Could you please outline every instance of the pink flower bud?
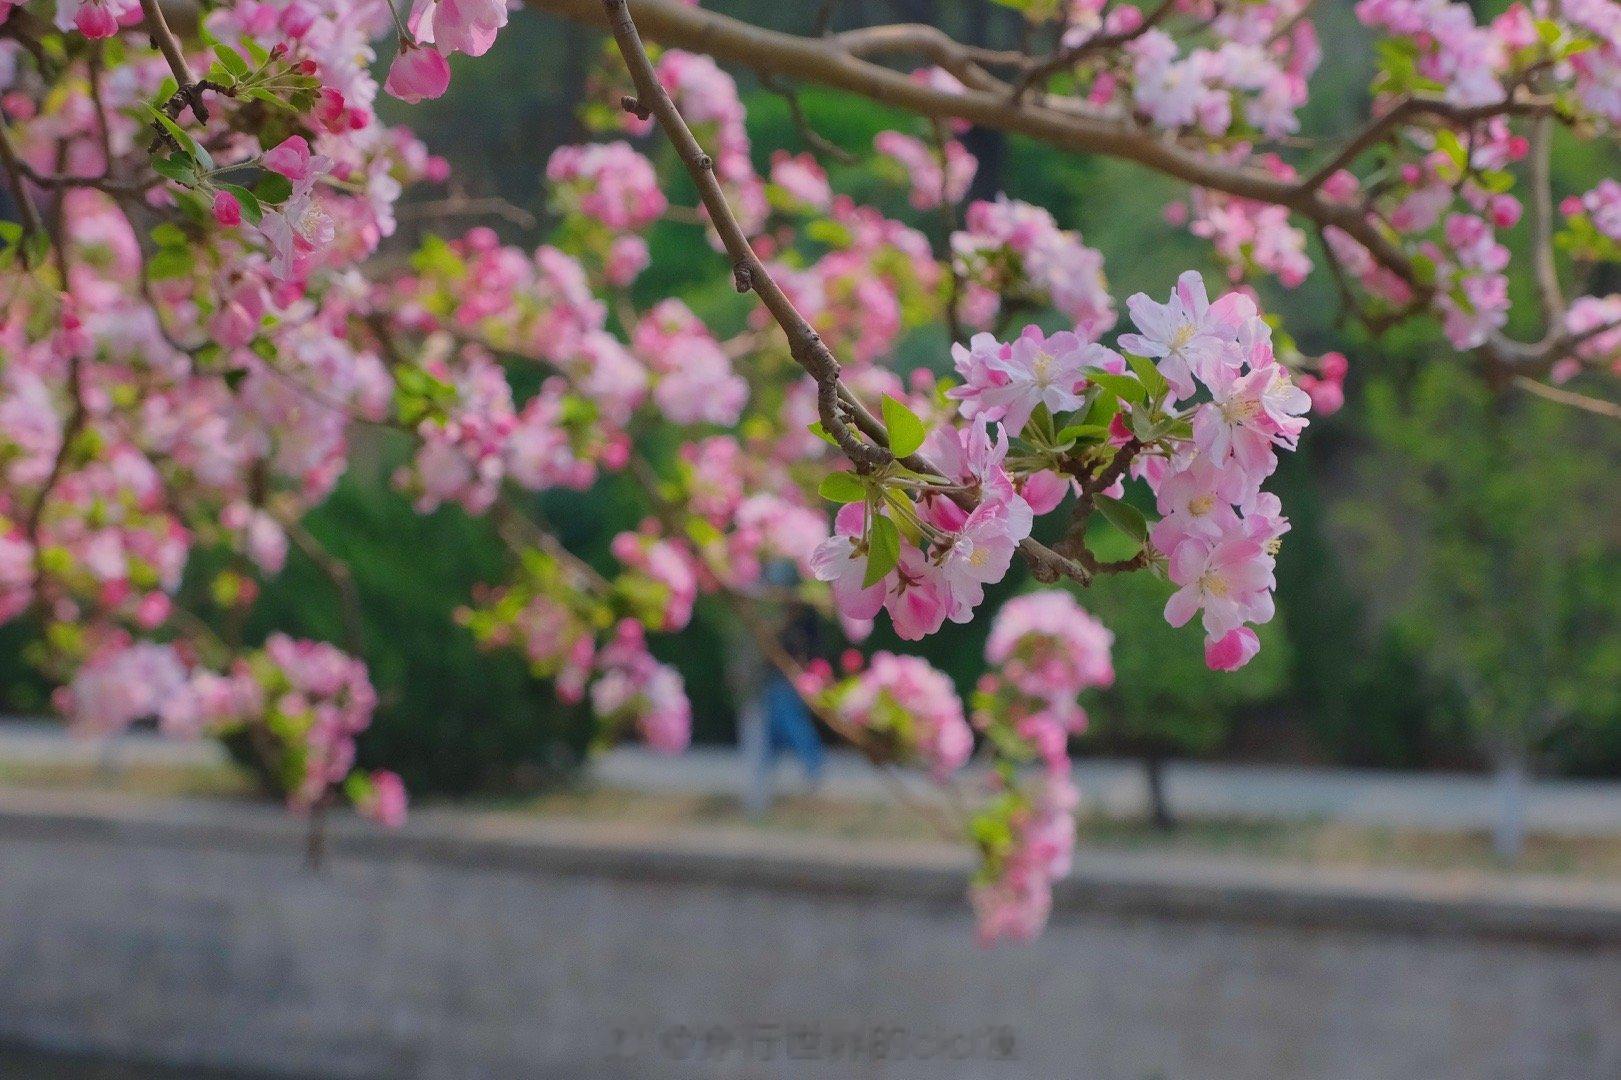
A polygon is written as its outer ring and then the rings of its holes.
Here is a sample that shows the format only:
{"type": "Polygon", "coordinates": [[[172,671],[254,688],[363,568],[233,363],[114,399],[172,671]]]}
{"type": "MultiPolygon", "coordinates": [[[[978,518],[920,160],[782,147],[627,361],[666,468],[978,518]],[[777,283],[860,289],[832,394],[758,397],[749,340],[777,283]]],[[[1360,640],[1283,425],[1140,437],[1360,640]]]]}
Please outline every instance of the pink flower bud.
{"type": "Polygon", "coordinates": [[[212,207],[213,216],[220,225],[229,228],[235,228],[241,225],[243,218],[242,206],[237,198],[228,191],[218,191],[215,196],[212,207]]]}
{"type": "Polygon", "coordinates": [[[432,48],[425,48],[403,41],[400,50],[391,66],[385,85],[387,92],[398,99],[414,104],[426,99],[434,99],[442,96],[448,87],[450,79],[450,69],[446,56],[432,48]]]}
{"type": "Polygon", "coordinates": [[[264,154],[264,167],[282,175],[296,184],[310,175],[312,153],[308,141],[302,136],[295,135],[290,137],[264,154]]]}
{"type": "Polygon", "coordinates": [[[1248,627],[1238,627],[1218,640],[1206,642],[1205,655],[1207,665],[1212,671],[1233,671],[1245,665],[1259,652],[1260,644],[1256,633],[1248,627]]]}

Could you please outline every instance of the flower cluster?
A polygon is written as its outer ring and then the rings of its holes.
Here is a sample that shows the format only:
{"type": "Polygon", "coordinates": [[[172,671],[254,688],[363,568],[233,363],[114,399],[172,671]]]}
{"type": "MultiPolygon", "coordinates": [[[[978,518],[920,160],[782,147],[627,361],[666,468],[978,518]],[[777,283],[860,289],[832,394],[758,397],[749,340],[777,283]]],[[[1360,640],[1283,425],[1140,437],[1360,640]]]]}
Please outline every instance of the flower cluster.
{"type": "Polygon", "coordinates": [[[618,624],[614,635],[599,653],[596,662],[600,673],[589,689],[590,704],[597,718],[612,725],[631,723],[650,747],[664,753],[678,753],[688,746],[691,736],[691,711],[680,674],[674,668],[656,661],[647,650],[641,623],[626,619],[618,624]]]}
{"type": "Polygon", "coordinates": [[[966,285],[962,303],[964,320],[975,327],[988,327],[1006,301],[1024,301],[1052,307],[1073,323],[1077,333],[1092,339],[1108,330],[1115,322],[1115,308],[1104,277],[1102,255],[1083,244],[1077,233],[1059,228],[1050,211],[1001,196],[994,201],[973,202],[967,212],[964,230],[953,235],[951,242],[954,267],[966,285]]]}
{"type": "MultiPolygon", "coordinates": [[[[342,568],[302,523],[347,472],[356,430],[382,428],[404,448],[394,483],[422,513],[450,504],[490,520],[513,559],[458,618],[481,645],[515,649],[605,736],[633,734],[662,751],[687,745],[692,717],[680,674],[655,658],[648,634],[682,631],[707,593],[741,605],[806,604],[861,640],[882,611],[907,641],[973,618],[1022,553],[1043,583],[1151,569],[1171,580],[1166,619],[1202,623],[1210,668],[1244,665],[1272,611],[1275,558],[1288,523],[1265,483],[1307,422],[1343,405],[1348,362],[1336,352],[1311,360],[1263,317],[1241,283],[1265,275],[1290,288],[1327,263],[1347,306],[1371,324],[1433,314],[1455,348],[1546,354],[1549,379],[1621,363],[1621,297],[1547,285],[1543,343],[1509,343],[1508,237],[1521,218],[1518,166],[1556,124],[1606,134],[1621,124],[1621,8],[1610,0],[1515,3],[1486,23],[1452,0],[1359,0],[1357,17],[1384,32],[1369,124],[1336,155],[1302,152],[1292,137],[1320,51],[1306,0],[1133,5],[1057,0],[1020,4],[1057,63],[1025,65],[1041,82],[1002,96],[1002,110],[1107,131],[1140,164],[1201,182],[1166,213],[1209,243],[1237,290],[1211,302],[1198,274],[1183,274],[1166,302],[1131,297],[1132,331],[1119,335],[1101,256],[1044,209],[1001,196],[971,203],[942,245],[924,231],[956,216],[979,171],[960,119],[942,119],[928,139],[889,129],[872,140],[877,173],[906,187],[900,221],[839,191],[811,154],[753,148],[737,83],[708,55],[658,50],[653,73],[690,124],[763,267],[832,356],[795,331],[753,264],[732,251],[732,284],[770,299],[774,312],[719,302],[717,291],[643,305],[649,231],[722,244],[700,210],[670,204],[642,109],[609,50],[590,77],[586,123],[603,141],[558,148],[545,169],[554,230],[520,249],[485,228],[385,251],[406,185],[444,183],[449,167],[376,113],[381,91],[413,103],[445,93],[452,54],[484,55],[509,19],[509,0],[229,0],[205,5],[188,41],[146,24],[138,0],[56,0],[54,25],[0,0],[7,179],[16,219],[0,225],[0,619],[38,626],[40,666],[61,687],[55,702],[84,731],[107,733],[150,719],[174,735],[244,732],[295,808],[317,810],[341,795],[372,819],[397,824],[406,804],[399,778],[353,768],[377,700],[359,656],[274,634],[261,647],[237,642],[261,588],[299,549],[342,586],[342,568]],[[533,495],[608,481],[643,498],[645,519],[612,539],[610,560],[583,561],[537,520],[533,495]],[[940,325],[952,331],[953,379],[885,366],[940,325]]],[[[971,827],[984,864],[971,893],[985,940],[1029,937],[1042,923],[1074,843],[1068,738],[1086,723],[1079,695],[1111,682],[1111,636],[1065,592],[1016,598],[996,618],[970,720],[949,679],[920,659],[883,652],[799,680],[825,720],[875,752],[921,762],[939,780],[959,774],[981,732],[990,797],[971,827]]],[[[1564,201],[1558,248],[1581,271],[1621,259],[1621,186],[1608,179],[1564,201]]],[[[1012,69],[993,63],[914,72],[916,95],[979,95],[1012,69]]]]}
{"type": "Polygon", "coordinates": [[[387,76],[386,88],[390,94],[411,103],[442,96],[448,88],[451,74],[447,56],[459,52],[475,57],[484,55],[492,46],[499,30],[506,25],[508,18],[508,0],[414,0],[409,17],[399,37],[398,51],[387,76]]]}
{"type": "Polygon", "coordinates": [[[868,667],[829,687],[821,687],[813,675],[805,684],[838,720],[858,731],[895,758],[918,761],[937,779],[945,779],[965,765],[973,749],[973,734],[965,718],[963,705],[949,677],[918,657],[882,652],[874,653],[868,667]]]}
{"type": "Polygon", "coordinates": [[[1270,329],[1245,294],[1231,293],[1211,305],[1198,273],[1187,272],[1164,305],[1138,293],[1127,301],[1139,333],[1121,336],[1121,347],[1156,360],[1174,401],[1204,397],[1191,410],[1192,438],[1143,470],[1162,516],[1149,533],[1155,548],[1169,556],[1168,576],[1179,588],[1167,604],[1166,619],[1180,627],[1202,610],[1208,665],[1228,671],[1252,659],[1260,644],[1247,623],[1266,623],[1273,616],[1274,556],[1287,524],[1276,497],[1260,489],[1276,467],[1276,450],[1295,448],[1311,401],[1273,356],[1270,329]]]}
{"type": "Polygon", "coordinates": [[[955,139],[944,140],[938,151],[916,138],[897,131],[885,130],[874,138],[874,150],[898,164],[909,181],[911,206],[919,210],[930,210],[959,203],[966,195],[977,170],[977,160],[955,139]]]}
{"type": "Polygon", "coordinates": [[[1045,591],[1014,598],[1003,607],[993,622],[985,657],[993,672],[982,677],[974,698],[974,723],[1005,767],[997,772],[992,796],[974,820],[972,830],[984,860],[970,893],[983,942],[1028,939],[1040,931],[1050,907],[1052,882],[1068,871],[1075,835],[1074,813],[1078,800],[1071,777],[1068,737],[1085,729],[1086,715],[1076,698],[1086,690],[1110,686],[1115,678],[1111,657],[1113,636],[1066,592],[1045,591]],[[1016,768],[1032,761],[1041,766],[1035,776],[1022,776],[1016,768]]]}

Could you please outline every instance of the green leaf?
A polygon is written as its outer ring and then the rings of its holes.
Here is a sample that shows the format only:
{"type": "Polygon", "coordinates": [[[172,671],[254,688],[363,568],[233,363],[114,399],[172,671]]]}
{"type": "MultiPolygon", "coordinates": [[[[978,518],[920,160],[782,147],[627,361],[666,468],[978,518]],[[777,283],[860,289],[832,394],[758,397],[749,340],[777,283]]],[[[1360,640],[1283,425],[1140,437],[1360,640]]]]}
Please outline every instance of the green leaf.
{"type": "Polygon", "coordinates": [[[292,186],[290,181],[281,174],[266,170],[253,185],[253,192],[261,203],[274,206],[284,202],[292,195],[292,186]]]}
{"type": "Polygon", "coordinates": [[[1119,412],[1120,404],[1118,396],[1112,393],[1100,392],[1089,408],[1084,419],[1084,424],[1088,426],[1098,426],[1107,429],[1119,412]]]}
{"type": "Polygon", "coordinates": [[[894,522],[885,516],[874,516],[871,521],[868,533],[868,563],[862,587],[870,587],[880,581],[898,565],[900,550],[900,534],[894,522]]]}
{"type": "Polygon", "coordinates": [[[826,442],[831,446],[838,447],[838,443],[836,439],[825,427],[820,421],[815,421],[806,426],[812,434],[826,442]]]}
{"type": "Polygon", "coordinates": [[[1142,544],[1146,542],[1148,537],[1148,523],[1143,514],[1133,506],[1120,500],[1102,494],[1095,496],[1095,505],[1100,514],[1111,524],[1123,533],[1142,544]]]}
{"type": "Polygon", "coordinates": [[[868,487],[854,472],[833,472],[823,479],[819,487],[819,494],[825,500],[836,503],[845,504],[863,501],[867,498],[868,487]]]}
{"type": "Polygon", "coordinates": [[[153,227],[150,234],[155,245],[161,248],[185,247],[188,241],[185,232],[178,226],[171,222],[162,222],[153,227]]]}
{"type": "Polygon", "coordinates": [[[161,280],[178,278],[188,275],[194,266],[194,260],[188,251],[182,248],[168,247],[158,250],[147,262],[147,275],[154,280],[161,280]]]}
{"type": "Polygon", "coordinates": [[[1104,440],[1108,437],[1109,429],[1107,425],[1087,424],[1074,424],[1066,427],[1057,433],[1056,440],[1057,444],[1061,446],[1081,441],[1091,442],[1104,440]]]}
{"type": "Polygon", "coordinates": [[[1124,402],[1135,404],[1144,403],[1147,388],[1138,379],[1101,371],[1090,371],[1086,377],[1090,382],[1108,391],[1124,402]]]}
{"type": "Polygon", "coordinates": [[[153,168],[161,175],[182,184],[190,185],[197,182],[196,170],[191,160],[184,155],[176,154],[153,159],[153,168]]]}
{"type": "Polygon", "coordinates": [[[1467,161],[1467,151],[1455,132],[1448,128],[1437,128],[1435,134],[1437,148],[1443,152],[1451,161],[1461,169],[1467,161]]]}
{"type": "Polygon", "coordinates": [[[1159,370],[1154,362],[1148,358],[1126,354],[1127,363],[1143,385],[1150,401],[1157,401],[1164,397],[1170,389],[1168,381],[1159,370]]]}
{"type": "Polygon", "coordinates": [[[233,76],[238,79],[244,78],[249,74],[250,68],[244,58],[231,46],[221,43],[214,46],[214,52],[223,67],[233,76]]]}
{"type": "Polygon", "coordinates": [[[882,415],[888,432],[889,449],[897,457],[903,458],[917,452],[927,437],[927,429],[921,420],[903,403],[886,395],[881,402],[882,415]]]}
{"type": "Polygon", "coordinates": [[[215,166],[210,154],[183,128],[163,111],[149,106],[148,111],[152,119],[172,137],[180,148],[192,158],[200,171],[211,171],[215,166]]]}

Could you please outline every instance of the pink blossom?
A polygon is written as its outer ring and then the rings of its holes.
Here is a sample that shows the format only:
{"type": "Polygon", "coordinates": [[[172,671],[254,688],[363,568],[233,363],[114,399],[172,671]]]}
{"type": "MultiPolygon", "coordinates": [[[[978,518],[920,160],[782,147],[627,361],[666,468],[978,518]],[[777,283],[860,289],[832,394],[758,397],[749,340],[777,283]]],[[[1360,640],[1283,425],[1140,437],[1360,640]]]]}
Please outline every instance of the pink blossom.
{"type": "Polygon", "coordinates": [[[120,25],[140,16],[140,0],[56,0],[56,25],[60,30],[76,29],[87,38],[98,39],[111,37],[118,32],[120,25]]]}
{"type": "Polygon", "coordinates": [[[404,824],[407,810],[407,793],[403,782],[396,773],[386,770],[378,770],[369,775],[364,797],[357,805],[357,810],[364,816],[387,828],[398,828],[404,824]]]}
{"type": "Polygon", "coordinates": [[[896,634],[904,640],[915,641],[934,633],[941,627],[952,608],[950,596],[933,563],[914,547],[903,544],[898,568],[885,598],[884,607],[889,614],[896,634]]]}
{"type": "Polygon", "coordinates": [[[920,658],[883,652],[875,653],[869,667],[834,690],[834,709],[844,721],[895,743],[898,751],[918,757],[936,779],[944,779],[965,764],[973,749],[973,738],[960,700],[949,678],[920,658]]]}
{"type": "Polygon", "coordinates": [[[1110,654],[1114,635],[1082,608],[1068,592],[1050,590],[1018,596],[999,609],[986,644],[986,660],[1023,693],[1044,699],[1071,698],[1086,688],[1111,686],[1115,677],[1110,654]]]}
{"type": "Polygon", "coordinates": [[[1053,416],[1080,408],[1088,369],[1105,369],[1119,358],[1101,345],[1083,342],[1073,333],[1061,332],[1048,337],[1033,325],[1011,344],[1003,346],[988,335],[976,335],[968,348],[953,345],[953,357],[964,383],[947,394],[962,403],[964,417],[1002,421],[1014,435],[1022,431],[1036,406],[1044,406],[1053,416]]]}
{"type": "Polygon", "coordinates": [[[1233,356],[1235,340],[1233,327],[1212,310],[1201,275],[1189,270],[1179,277],[1175,290],[1166,304],[1158,304],[1141,292],[1128,298],[1127,305],[1139,333],[1123,334],[1118,341],[1121,348],[1135,355],[1155,359],[1178,400],[1194,396],[1196,378],[1207,381],[1213,372],[1227,369],[1233,356]]]}
{"type": "Polygon", "coordinates": [[[664,215],[667,205],[652,164],[625,141],[604,144],[566,145],[555,150],[547,164],[546,177],[566,195],[565,201],[616,231],[640,231],[664,215]]]}
{"type": "Polygon", "coordinates": [[[864,583],[868,562],[867,552],[862,543],[865,509],[861,502],[843,506],[836,516],[834,535],[817,546],[810,559],[811,570],[817,580],[830,583],[835,602],[841,614],[856,619],[871,619],[884,607],[886,596],[886,582],[881,580],[869,586],[864,583]]]}
{"type": "Polygon", "coordinates": [[[303,136],[293,135],[264,153],[263,163],[266,168],[278,173],[296,184],[310,179],[317,169],[310,145],[303,136]]]}
{"type": "Polygon", "coordinates": [[[415,0],[407,24],[418,41],[434,45],[443,53],[462,52],[472,56],[482,56],[493,44],[499,30],[506,25],[508,18],[508,0],[415,0]]]}
{"type": "Polygon", "coordinates": [[[212,213],[217,223],[226,228],[234,228],[241,225],[243,217],[243,212],[240,202],[234,195],[227,191],[219,191],[215,195],[212,205],[212,213]]]}
{"type": "Polygon", "coordinates": [[[955,139],[947,139],[940,153],[920,140],[897,131],[885,130],[874,138],[874,147],[877,152],[899,163],[910,180],[910,203],[917,210],[931,210],[947,204],[954,205],[965,197],[977,170],[977,160],[955,139]]]}
{"type": "Polygon", "coordinates": [[[808,152],[791,157],[786,151],[778,150],[773,153],[770,174],[772,182],[793,201],[811,209],[827,210],[832,201],[832,192],[826,173],[808,152]]]}
{"type": "Polygon", "coordinates": [[[948,600],[947,616],[957,622],[969,622],[974,608],[982,602],[984,586],[1000,581],[1007,573],[1019,544],[1029,533],[1030,526],[1027,514],[1023,519],[1011,514],[1005,506],[983,501],[969,516],[960,531],[942,541],[943,550],[934,560],[948,600]]]}
{"type": "Polygon", "coordinates": [[[438,99],[448,90],[451,74],[449,64],[444,54],[433,48],[402,40],[397,54],[388,72],[385,88],[389,94],[405,102],[415,104],[427,99],[438,99]]]}
{"type": "Polygon", "coordinates": [[[1172,626],[1184,626],[1197,611],[1204,610],[1203,625],[1208,635],[1219,639],[1246,622],[1264,623],[1272,617],[1273,560],[1266,552],[1263,544],[1241,535],[1212,542],[1196,538],[1185,539],[1170,556],[1169,576],[1180,588],[1168,601],[1164,614],[1172,626]]]}

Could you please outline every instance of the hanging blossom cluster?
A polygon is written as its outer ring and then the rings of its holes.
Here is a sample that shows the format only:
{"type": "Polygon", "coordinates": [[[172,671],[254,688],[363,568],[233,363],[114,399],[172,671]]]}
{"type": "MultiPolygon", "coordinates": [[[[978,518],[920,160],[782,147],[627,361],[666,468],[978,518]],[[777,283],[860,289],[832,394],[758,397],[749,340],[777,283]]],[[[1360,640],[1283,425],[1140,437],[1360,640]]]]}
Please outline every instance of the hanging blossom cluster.
{"type": "Polygon", "coordinates": [[[1177,627],[1202,610],[1209,666],[1231,670],[1250,660],[1259,646],[1251,625],[1272,617],[1273,560],[1287,523],[1261,485],[1276,467],[1276,449],[1294,449],[1312,401],[1274,356],[1270,329],[1247,294],[1234,292],[1211,305],[1199,274],[1189,271],[1165,305],[1135,295],[1129,306],[1139,332],[1119,338],[1124,355],[1069,331],[1048,335],[1032,325],[1010,343],[982,333],[954,350],[960,383],[945,392],[967,423],[957,430],[943,425],[915,443],[938,470],[938,477],[835,475],[823,483],[823,495],[843,503],[832,536],[815,550],[810,566],[850,620],[871,619],[884,609],[901,638],[917,639],[937,631],[945,621],[968,622],[984,596],[984,589],[1005,577],[1037,514],[1054,511],[1073,487],[1084,500],[1074,544],[1084,554],[1086,515],[1097,507],[1143,542],[1133,559],[1145,566],[1164,556],[1176,592],[1166,616],[1177,627]],[[1129,477],[1145,480],[1162,516],[1151,525],[1121,497],[1129,477]]]}
{"type": "MultiPolygon", "coordinates": [[[[1019,5],[1036,27],[1054,24],[1058,61],[1042,67],[1075,83],[1070,99],[1123,126],[1146,123],[1228,171],[1233,184],[1198,187],[1166,208],[1167,220],[1207,240],[1235,283],[1262,274],[1294,289],[1325,260],[1353,314],[1378,327],[1427,310],[1437,316],[1454,348],[1480,351],[1489,363],[1526,363],[1527,350],[1505,337],[1510,304],[1505,233],[1519,224],[1525,207],[1516,170],[1531,151],[1528,128],[1557,123],[1584,135],[1614,136],[1621,121],[1621,8],[1608,0],[1517,0],[1488,21],[1457,0],[1358,0],[1354,12],[1362,24],[1380,33],[1373,117],[1313,164],[1280,148],[1298,129],[1297,114],[1321,55],[1308,0],[1280,0],[1232,5],[1195,0],[1140,8],[1078,1],[1019,5]]],[[[1543,290],[1544,323],[1551,328],[1540,348],[1558,382],[1614,353],[1587,345],[1606,334],[1610,299],[1543,290]]],[[[1559,240],[1576,264],[1576,282],[1603,280],[1584,273],[1586,266],[1615,258],[1604,234],[1584,215],[1559,240]]]]}
{"type": "Polygon", "coordinates": [[[839,679],[825,663],[806,671],[798,681],[802,691],[830,721],[848,726],[874,756],[920,761],[938,781],[960,774],[975,748],[974,729],[980,733],[987,770],[959,779],[978,792],[980,804],[966,828],[982,859],[970,891],[982,943],[1028,939],[1039,933],[1050,913],[1053,883],[1069,871],[1074,845],[1079,795],[1072,780],[1068,738],[1085,730],[1086,715],[1078,699],[1085,691],[1109,686],[1115,678],[1110,654],[1114,637],[1065,591],[1043,591],[1014,598],[997,613],[986,648],[986,660],[998,673],[984,675],[974,695],[971,725],[950,678],[919,658],[879,651],[867,666],[854,656],[839,679]]]}
{"type": "MultiPolygon", "coordinates": [[[[711,56],[669,48],[652,58],[652,79],[693,127],[728,209],[763,261],[719,260],[718,205],[685,206],[652,151],[654,119],[611,52],[590,76],[584,143],[557,149],[545,169],[553,231],[518,245],[483,227],[400,250],[395,207],[408,187],[443,185],[450,170],[408,131],[377,119],[380,92],[414,103],[446,92],[452,54],[485,55],[512,14],[504,0],[238,0],[210,5],[182,39],[137,0],[0,1],[0,158],[16,218],[0,228],[0,619],[39,628],[36,655],[72,724],[102,734],[150,720],[173,734],[241,737],[297,810],[315,812],[340,799],[390,825],[406,808],[399,777],[355,768],[377,706],[355,617],[341,644],[243,634],[266,582],[305,559],[347,596],[345,569],[302,524],[345,475],[357,447],[403,462],[391,482],[422,513],[448,505],[490,518],[511,556],[506,573],[476,589],[457,620],[480,644],[517,653],[601,734],[675,752],[690,739],[692,707],[656,636],[683,631],[706,595],[745,614],[786,603],[812,607],[860,642],[882,616],[908,641],[972,619],[1019,564],[1045,585],[1131,571],[1165,575],[1171,623],[1201,622],[1207,664],[1226,671],[1249,661],[1272,607],[1274,561],[1288,521],[1264,484],[1307,420],[1340,407],[1349,364],[1341,353],[1309,359],[1262,317],[1242,282],[1264,274],[1291,288],[1327,262],[1349,297],[1377,319],[1436,313],[1455,346],[1505,352],[1507,234],[1523,217],[1516,173],[1537,148],[1525,119],[1606,131],[1620,119],[1617,6],[1604,0],[1519,4],[1485,24],[1460,3],[1362,0],[1357,15],[1386,34],[1370,126],[1340,158],[1307,163],[1286,144],[1320,55],[1305,1],[1022,4],[1054,37],[1049,83],[993,87],[1008,110],[1054,106],[1156,141],[1141,158],[1241,172],[1245,183],[1199,187],[1168,213],[1206,239],[1237,289],[1210,303],[1199,274],[1183,274],[1165,303],[1133,296],[1122,335],[1100,255],[1046,210],[1002,195],[968,201],[979,170],[956,117],[882,132],[863,152],[886,209],[856,202],[811,153],[754,151],[738,86],[711,56]],[[768,275],[816,334],[784,340],[782,313],[643,295],[655,228],[746,292],[768,275]],[[638,493],[644,513],[593,563],[571,553],[538,515],[537,496],[613,485],[638,493]],[[901,373],[888,363],[920,328],[942,326],[959,340],[928,369],[901,373]]],[[[985,940],[1026,937],[1040,927],[1074,842],[1067,742],[1086,722],[1079,696],[1112,680],[1109,635],[1067,594],[1049,590],[1008,603],[993,627],[986,660],[996,668],[966,709],[944,674],[904,654],[786,668],[826,722],[872,755],[983,788],[967,832],[983,860],[971,894],[985,940]]],[[[1581,285],[1547,319],[1552,379],[1618,361],[1621,299],[1581,285]]],[[[1621,189],[1609,181],[1559,201],[1559,247],[1583,274],[1621,255],[1621,189]]],[[[956,95],[1000,81],[981,67],[913,72],[918,93],[956,95]]]]}
{"type": "Polygon", "coordinates": [[[1115,679],[1111,656],[1114,637],[1067,592],[1043,591],[1014,598],[996,614],[986,646],[986,660],[994,673],[982,677],[974,695],[974,723],[1003,762],[1032,769],[1001,768],[992,774],[993,790],[971,831],[982,852],[982,867],[970,890],[982,941],[1027,940],[1039,933],[1051,908],[1053,883],[1069,872],[1075,841],[1075,811],[1079,802],[1068,751],[1069,736],[1084,732],[1088,717],[1077,699],[1084,691],[1109,687],[1115,679]]]}

